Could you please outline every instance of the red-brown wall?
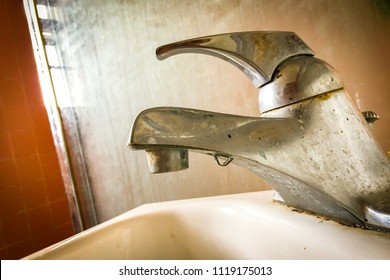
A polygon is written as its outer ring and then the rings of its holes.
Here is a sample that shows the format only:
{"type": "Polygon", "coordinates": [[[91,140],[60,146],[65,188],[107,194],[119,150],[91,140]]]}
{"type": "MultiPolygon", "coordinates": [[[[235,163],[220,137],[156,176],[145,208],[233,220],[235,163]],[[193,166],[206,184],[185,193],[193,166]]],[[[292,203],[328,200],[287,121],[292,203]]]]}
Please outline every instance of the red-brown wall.
{"type": "Polygon", "coordinates": [[[18,259],[72,235],[73,231],[63,184],[47,115],[43,102],[27,23],[22,1],[8,0],[0,0],[0,7],[0,259],[18,259]]]}

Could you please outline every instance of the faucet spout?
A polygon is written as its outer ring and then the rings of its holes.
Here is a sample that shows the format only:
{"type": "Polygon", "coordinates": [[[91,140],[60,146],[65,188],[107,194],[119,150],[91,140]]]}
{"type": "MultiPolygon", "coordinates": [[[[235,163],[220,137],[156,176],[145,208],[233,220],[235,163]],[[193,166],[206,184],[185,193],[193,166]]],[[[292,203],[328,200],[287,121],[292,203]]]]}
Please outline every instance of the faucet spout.
{"type": "Polygon", "coordinates": [[[153,150],[154,154],[157,149],[165,150],[170,148],[174,151],[181,150],[189,150],[204,153],[218,157],[224,157],[232,159],[241,158],[245,158],[254,162],[262,162],[267,160],[267,150],[274,149],[290,138],[295,136],[299,123],[291,118],[265,118],[247,117],[192,109],[172,107],[160,107],[148,109],[140,113],[134,122],[128,146],[133,149],[153,150]]]}

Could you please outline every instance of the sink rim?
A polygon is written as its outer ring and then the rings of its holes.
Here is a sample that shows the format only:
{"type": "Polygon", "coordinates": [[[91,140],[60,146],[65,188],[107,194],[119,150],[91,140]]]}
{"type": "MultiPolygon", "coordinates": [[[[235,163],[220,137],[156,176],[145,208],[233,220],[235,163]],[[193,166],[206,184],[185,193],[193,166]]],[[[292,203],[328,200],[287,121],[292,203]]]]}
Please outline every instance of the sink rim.
{"type": "MultiPolygon", "coordinates": [[[[184,259],[194,258],[199,259],[327,259],[390,259],[390,234],[350,227],[312,215],[301,213],[292,208],[272,201],[273,191],[256,192],[153,203],[143,205],[78,234],[25,257],[24,259],[38,259],[50,257],[60,258],[62,253],[74,253],[83,246],[88,249],[88,244],[83,243],[89,238],[94,238],[103,244],[113,237],[103,234],[116,229],[124,234],[137,233],[134,229],[137,221],[157,223],[158,219],[168,218],[167,221],[177,222],[168,230],[180,232],[178,236],[185,240],[186,236],[197,242],[200,247],[207,251],[207,247],[202,247],[207,240],[217,243],[215,252],[209,251],[211,256],[198,250],[191,242],[187,241],[180,250],[190,250],[184,259]],[[214,223],[213,219],[225,227],[220,233],[217,226],[208,232],[199,227],[199,223],[211,227],[214,223]],[[260,252],[265,246],[268,250],[266,254],[260,252]],[[236,233],[229,236],[224,232],[231,232],[236,233]],[[280,246],[284,241],[286,248],[280,246]],[[344,247],[350,251],[339,250],[344,247]],[[323,236],[320,242],[317,236],[323,236]],[[232,227],[232,220],[237,226],[232,227]],[[244,252],[241,247],[247,246],[244,252]],[[304,230],[306,234],[299,234],[304,230]],[[208,237],[202,239],[198,236],[208,237]],[[197,218],[198,224],[194,223],[197,218]],[[123,233],[124,230],[131,231],[123,233]]],[[[170,259],[178,252],[173,251],[173,255],[169,255],[170,259]]],[[[141,227],[145,235],[149,234],[141,227]]],[[[151,239],[152,242],[160,242],[155,240],[151,239]]],[[[118,242],[112,238],[113,243],[118,242]]],[[[170,250],[169,245],[166,250],[170,250]]],[[[139,257],[135,259],[145,259],[139,257]]]]}

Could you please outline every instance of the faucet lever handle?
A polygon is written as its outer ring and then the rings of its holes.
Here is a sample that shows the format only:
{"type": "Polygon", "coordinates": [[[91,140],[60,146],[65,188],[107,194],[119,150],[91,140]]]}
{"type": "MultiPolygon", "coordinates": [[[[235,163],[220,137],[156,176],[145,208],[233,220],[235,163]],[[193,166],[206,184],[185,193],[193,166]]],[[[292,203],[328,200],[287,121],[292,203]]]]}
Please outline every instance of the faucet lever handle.
{"type": "Polygon", "coordinates": [[[263,32],[247,32],[229,33],[196,38],[160,46],[156,51],[157,59],[162,60],[174,55],[184,53],[200,53],[214,56],[225,60],[239,68],[252,82],[257,88],[269,82],[272,78],[274,71],[278,65],[292,56],[303,55],[314,55],[314,53],[294,32],[261,31],[263,32]]]}

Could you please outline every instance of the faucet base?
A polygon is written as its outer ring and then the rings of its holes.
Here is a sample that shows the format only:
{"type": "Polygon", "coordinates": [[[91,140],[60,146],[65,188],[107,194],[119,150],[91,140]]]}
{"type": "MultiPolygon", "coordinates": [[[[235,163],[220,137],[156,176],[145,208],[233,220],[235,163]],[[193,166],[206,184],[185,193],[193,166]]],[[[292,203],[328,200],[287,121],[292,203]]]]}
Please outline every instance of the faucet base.
{"type": "Polygon", "coordinates": [[[370,228],[366,224],[351,213],[330,196],[286,174],[263,165],[254,165],[244,159],[243,160],[236,157],[235,159],[235,163],[254,172],[269,184],[270,184],[277,194],[274,195],[274,199],[290,207],[291,207],[326,217],[344,224],[357,227],[366,228],[370,228]]]}

